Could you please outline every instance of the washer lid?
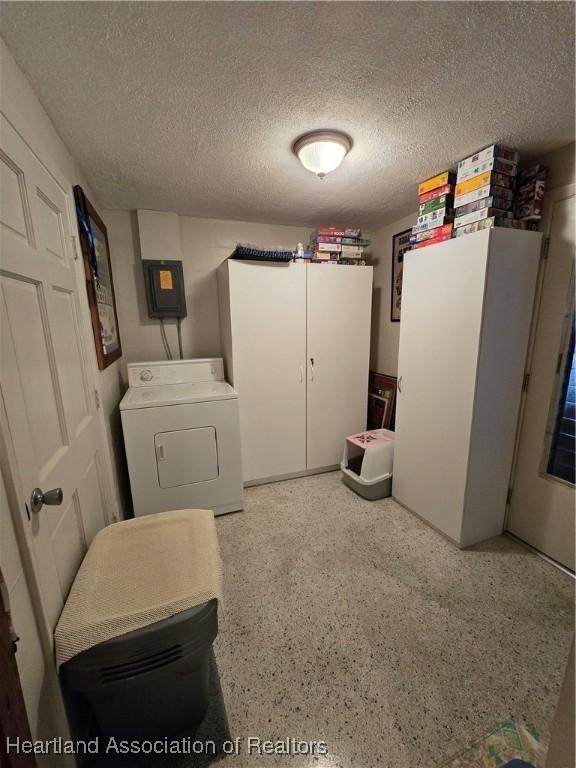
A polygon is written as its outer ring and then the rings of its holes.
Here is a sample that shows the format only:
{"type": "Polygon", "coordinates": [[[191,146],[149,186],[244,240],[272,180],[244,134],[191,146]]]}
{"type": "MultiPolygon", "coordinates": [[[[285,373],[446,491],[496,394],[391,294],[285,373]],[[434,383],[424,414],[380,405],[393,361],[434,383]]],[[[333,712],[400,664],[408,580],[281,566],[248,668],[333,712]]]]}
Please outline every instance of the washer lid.
{"type": "Polygon", "coordinates": [[[120,409],[124,410],[192,403],[206,402],[238,398],[237,393],[229,383],[222,381],[203,381],[205,382],[138,387],[130,387],[124,396],[120,404],[120,409]]]}

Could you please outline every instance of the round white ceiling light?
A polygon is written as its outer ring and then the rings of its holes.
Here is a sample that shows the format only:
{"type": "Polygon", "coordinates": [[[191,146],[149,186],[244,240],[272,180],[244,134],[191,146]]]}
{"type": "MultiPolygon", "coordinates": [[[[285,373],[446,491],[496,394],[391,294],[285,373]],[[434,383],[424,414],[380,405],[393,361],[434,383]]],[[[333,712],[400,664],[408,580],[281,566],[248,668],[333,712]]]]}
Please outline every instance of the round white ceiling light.
{"type": "Polygon", "coordinates": [[[338,168],[346,155],[352,147],[352,140],[347,134],[337,131],[326,131],[312,131],[301,136],[293,143],[293,151],[306,169],[323,179],[326,174],[338,168]]]}

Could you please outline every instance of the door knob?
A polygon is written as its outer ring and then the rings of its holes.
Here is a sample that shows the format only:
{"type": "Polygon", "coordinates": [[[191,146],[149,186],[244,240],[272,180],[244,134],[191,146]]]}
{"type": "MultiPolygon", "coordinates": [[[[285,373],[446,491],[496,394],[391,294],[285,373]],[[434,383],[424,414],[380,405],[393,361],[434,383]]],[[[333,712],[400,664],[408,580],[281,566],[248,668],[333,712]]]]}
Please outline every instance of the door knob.
{"type": "Polygon", "coordinates": [[[63,498],[63,493],[61,488],[57,488],[44,492],[39,488],[35,488],[32,492],[30,502],[32,512],[37,513],[42,509],[43,505],[58,505],[62,504],[63,498]]]}

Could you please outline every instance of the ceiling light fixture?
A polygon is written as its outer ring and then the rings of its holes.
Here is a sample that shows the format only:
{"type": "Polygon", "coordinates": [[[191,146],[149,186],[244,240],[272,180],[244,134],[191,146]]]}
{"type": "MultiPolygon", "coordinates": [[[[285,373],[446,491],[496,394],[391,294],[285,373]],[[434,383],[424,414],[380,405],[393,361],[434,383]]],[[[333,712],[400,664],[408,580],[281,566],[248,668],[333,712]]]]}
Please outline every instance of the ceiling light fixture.
{"type": "Polygon", "coordinates": [[[326,131],[322,130],[307,133],[299,137],[293,144],[293,151],[305,168],[322,179],[330,172],[338,168],[346,155],[352,147],[352,139],[346,134],[336,131],[326,131]]]}

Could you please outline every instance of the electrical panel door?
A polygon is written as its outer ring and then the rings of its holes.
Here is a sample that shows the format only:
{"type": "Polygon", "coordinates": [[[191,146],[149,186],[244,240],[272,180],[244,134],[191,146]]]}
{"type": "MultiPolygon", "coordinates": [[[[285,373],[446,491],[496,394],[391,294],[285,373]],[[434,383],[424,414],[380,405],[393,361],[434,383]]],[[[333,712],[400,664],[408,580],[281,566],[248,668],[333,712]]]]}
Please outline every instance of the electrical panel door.
{"type": "Polygon", "coordinates": [[[182,261],[160,261],[144,260],[143,264],[148,312],[150,318],[182,318],[187,316],[182,261]]]}

